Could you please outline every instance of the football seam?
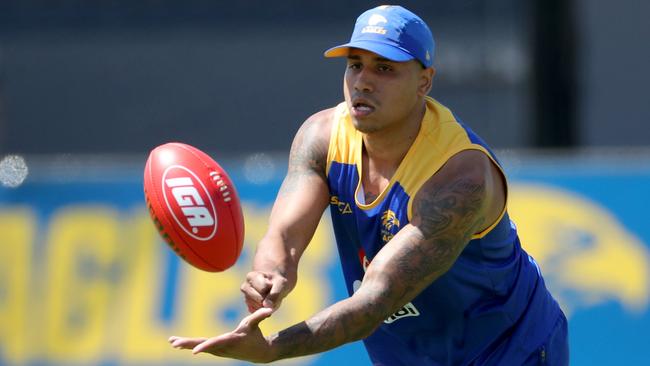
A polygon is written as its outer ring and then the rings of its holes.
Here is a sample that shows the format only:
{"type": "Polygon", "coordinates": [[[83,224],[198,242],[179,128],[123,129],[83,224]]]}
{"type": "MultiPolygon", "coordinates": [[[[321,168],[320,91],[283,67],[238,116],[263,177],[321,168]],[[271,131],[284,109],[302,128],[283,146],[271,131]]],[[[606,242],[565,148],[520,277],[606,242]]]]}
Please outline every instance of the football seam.
{"type": "MultiPolygon", "coordinates": [[[[194,250],[193,250],[192,246],[185,242],[185,240],[182,240],[183,235],[175,228],[172,222],[163,208],[163,214],[168,222],[172,223],[170,228],[176,235],[176,236],[180,238],[184,245],[189,251],[193,253],[195,257],[200,259],[206,266],[214,270],[222,270],[218,267],[207,261],[194,250]]],[[[158,192],[154,189],[153,195],[156,202],[160,207],[164,207],[158,195],[158,192]]],[[[154,181],[151,165],[150,163],[149,168],[150,180],[153,185],[154,181]]],[[[193,264],[186,259],[182,258],[187,262],[193,264]]],[[[164,189],[164,186],[159,188],[164,189]]]]}
{"type": "MultiPolygon", "coordinates": [[[[237,215],[237,219],[241,219],[242,233],[240,234],[238,230],[234,230],[238,240],[238,244],[241,241],[242,245],[235,248],[236,255],[237,259],[240,256],[243,249],[245,237],[245,222],[243,208],[240,198],[235,185],[229,177],[228,177],[232,191],[232,195],[237,199],[232,202],[238,202],[239,210],[239,215],[237,215]]],[[[228,206],[231,217],[235,217],[235,211],[234,213],[235,205],[228,202],[228,206]]]]}

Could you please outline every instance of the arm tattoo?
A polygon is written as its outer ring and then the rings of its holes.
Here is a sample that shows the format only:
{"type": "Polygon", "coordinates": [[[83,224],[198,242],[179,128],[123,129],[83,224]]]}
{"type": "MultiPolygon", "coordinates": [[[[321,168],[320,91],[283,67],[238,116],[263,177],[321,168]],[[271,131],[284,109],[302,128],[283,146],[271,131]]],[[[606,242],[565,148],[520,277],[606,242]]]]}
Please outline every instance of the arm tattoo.
{"type": "Polygon", "coordinates": [[[301,180],[306,177],[315,175],[326,181],[325,173],[328,147],[323,141],[319,141],[316,135],[319,126],[312,124],[303,126],[297,134],[292,146],[289,158],[288,171],[280,190],[279,195],[284,195],[293,192],[299,185],[301,180]]]}
{"type": "Polygon", "coordinates": [[[404,261],[400,264],[401,270],[406,276],[406,283],[417,283],[417,279],[428,278],[430,282],[445,272],[452,264],[476,231],[482,226],[486,219],[483,211],[484,199],[486,192],[485,182],[466,178],[460,178],[450,183],[441,185],[424,187],[415,205],[415,214],[418,218],[416,225],[420,231],[411,232],[410,242],[422,240],[428,243],[421,245],[409,245],[413,252],[399,257],[404,261]]]}
{"type": "Polygon", "coordinates": [[[479,213],[486,190],[485,182],[477,182],[466,178],[462,178],[445,186],[425,188],[424,194],[417,203],[416,210],[422,220],[421,227],[424,238],[428,240],[438,238],[452,238],[460,236],[465,240],[472,236],[473,230],[485,219],[479,213]]]}
{"type": "Polygon", "coordinates": [[[278,351],[276,355],[278,359],[288,358],[323,352],[349,342],[365,338],[379,325],[377,319],[384,319],[385,305],[380,301],[382,294],[370,297],[375,301],[364,298],[363,302],[358,299],[350,298],[335,304],[320,312],[311,318],[286,329],[270,337],[271,343],[278,351]]]}

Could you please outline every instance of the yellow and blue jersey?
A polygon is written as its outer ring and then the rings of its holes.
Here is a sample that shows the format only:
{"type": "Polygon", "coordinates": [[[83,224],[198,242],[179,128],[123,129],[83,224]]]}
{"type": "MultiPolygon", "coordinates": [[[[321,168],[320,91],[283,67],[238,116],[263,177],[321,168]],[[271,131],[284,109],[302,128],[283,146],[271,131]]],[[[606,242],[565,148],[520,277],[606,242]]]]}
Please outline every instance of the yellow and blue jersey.
{"type": "MultiPolygon", "coordinates": [[[[504,208],[499,219],[487,229],[474,235],[453,266],[409,303],[388,318],[364,343],[374,364],[398,365],[521,364],[545,342],[563,313],[546,288],[536,263],[521,247],[515,227],[504,208]]],[[[423,184],[457,153],[470,149],[482,151],[500,168],[500,164],[488,146],[447,108],[428,96],[425,115],[418,135],[384,191],[372,202],[363,202],[362,186],[360,182],[363,144],[362,134],[354,128],[346,104],[340,103],[335,111],[328,153],[327,176],[330,193],[330,211],[347,288],[351,296],[361,283],[367,266],[388,241],[411,220],[413,214],[412,199],[423,184]]]]}

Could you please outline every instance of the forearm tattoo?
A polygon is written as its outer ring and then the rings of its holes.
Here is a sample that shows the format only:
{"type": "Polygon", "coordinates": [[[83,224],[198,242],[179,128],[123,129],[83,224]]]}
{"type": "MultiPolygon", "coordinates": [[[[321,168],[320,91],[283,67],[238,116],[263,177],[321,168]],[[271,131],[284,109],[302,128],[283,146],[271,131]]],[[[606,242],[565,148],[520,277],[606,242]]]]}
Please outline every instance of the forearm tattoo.
{"type": "Polygon", "coordinates": [[[354,305],[361,303],[356,299],[350,298],[333,305],[317,314],[311,318],[286,329],[270,337],[273,347],[278,351],[277,358],[281,359],[302,356],[326,351],[349,342],[361,339],[370,334],[378,325],[377,314],[382,311],[376,308],[372,302],[362,304],[362,306],[354,305]]]}

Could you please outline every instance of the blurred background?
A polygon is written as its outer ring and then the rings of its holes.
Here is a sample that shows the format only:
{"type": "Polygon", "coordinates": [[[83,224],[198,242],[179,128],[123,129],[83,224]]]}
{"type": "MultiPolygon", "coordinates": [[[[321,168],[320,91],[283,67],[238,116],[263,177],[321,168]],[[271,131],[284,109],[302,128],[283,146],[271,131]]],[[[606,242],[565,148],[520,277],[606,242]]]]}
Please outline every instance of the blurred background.
{"type": "MultiPolygon", "coordinates": [[[[238,288],[247,271],[257,241],[263,235],[271,205],[286,168],[287,152],[295,132],[308,115],[341,102],[344,60],[322,58],[324,49],[348,41],[356,16],[378,2],[228,1],[117,0],[87,1],[4,0],[0,2],[0,365],[131,365],[240,364],[172,350],[165,341],[169,335],[209,336],[230,330],[246,312],[238,288]],[[203,273],[180,261],[159,239],[144,207],[142,173],[149,150],[168,141],[182,141],[208,152],[229,171],[243,200],[246,217],[246,244],[238,265],[220,274],[203,273]]],[[[525,248],[539,260],[548,284],[569,316],[572,365],[648,364],[647,339],[650,322],[650,230],[646,213],[650,200],[650,104],[646,87],[650,84],[649,2],[634,0],[469,0],[447,1],[400,1],[429,24],[437,43],[434,63],[438,70],[431,95],[449,107],[496,150],[511,180],[509,209],[518,226],[525,248]]],[[[263,325],[268,333],[289,326],[346,296],[327,214],[302,263],[299,286],[275,316],[263,325]]],[[[291,365],[370,364],[361,345],[352,344],[318,356],[277,363],[291,365]]]]}

